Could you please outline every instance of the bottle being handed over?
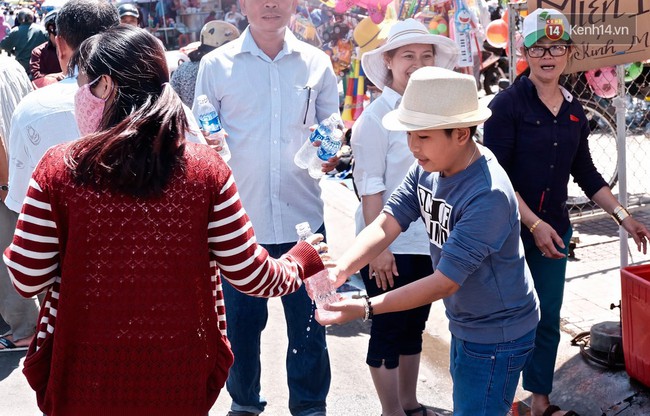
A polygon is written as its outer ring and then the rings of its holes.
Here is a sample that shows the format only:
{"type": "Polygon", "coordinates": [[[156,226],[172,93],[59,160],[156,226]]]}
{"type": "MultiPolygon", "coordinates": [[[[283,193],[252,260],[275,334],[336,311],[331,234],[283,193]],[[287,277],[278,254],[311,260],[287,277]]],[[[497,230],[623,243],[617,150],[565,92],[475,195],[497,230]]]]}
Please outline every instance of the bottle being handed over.
{"type": "Polygon", "coordinates": [[[340,117],[337,113],[333,113],[333,114],[318,125],[318,126],[304,143],[294,157],[294,163],[299,167],[303,169],[307,169],[310,161],[315,153],[317,148],[312,144],[316,141],[322,141],[327,137],[331,135],[333,131],[339,128],[342,124],[340,117]]]}
{"type": "Polygon", "coordinates": [[[343,132],[336,128],[331,134],[323,138],[320,145],[314,154],[313,154],[308,166],[308,171],[310,176],[315,179],[319,179],[325,174],[322,170],[322,164],[326,162],[337,154],[342,145],[343,132]]]}
{"type": "MultiPolygon", "coordinates": [[[[323,309],[324,305],[339,301],[341,298],[329,278],[329,273],[328,269],[325,269],[305,279],[304,283],[309,295],[315,303],[318,309],[323,309]]],[[[296,230],[300,241],[306,240],[313,233],[308,222],[304,222],[296,225],[296,230]]]]}
{"type": "Polygon", "coordinates": [[[214,106],[209,101],[206,95],[201,95],[197,98],[198,108],[198,122],[202,130],[207,131],[210,139],[217,140],[217,144],[223,148],[218,152],[226,163],[232,157],[226,141],[220,119],[214,106]]]}

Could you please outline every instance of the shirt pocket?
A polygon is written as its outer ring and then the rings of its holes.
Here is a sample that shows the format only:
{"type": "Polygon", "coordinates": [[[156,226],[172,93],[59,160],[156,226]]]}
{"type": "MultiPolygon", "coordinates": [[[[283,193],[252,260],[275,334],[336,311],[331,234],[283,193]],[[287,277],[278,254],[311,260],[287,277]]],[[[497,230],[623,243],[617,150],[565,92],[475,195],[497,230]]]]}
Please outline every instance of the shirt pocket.
{"type": "Polygon", "coordinates": [[[521,141],[518,145],[518,153],[521,155],[526,155],[537,158],[541,155],[546,155],[548,150],[549,141],[553,133],[553,127],[546,124],[542,118],[534,115],[525,115],[522,120],[519,137],[521,141]]]}
{"type": "Polygon", "coordinates": [[[300,127],[313,125],[318,123],[316,116],[316,99],[318,95],[318,90],[312,87],[304,86],[296,86],[294,89],[293,99],[295,99],[294,103],[297,110],[293,113],[291,122],[300,127]]]}

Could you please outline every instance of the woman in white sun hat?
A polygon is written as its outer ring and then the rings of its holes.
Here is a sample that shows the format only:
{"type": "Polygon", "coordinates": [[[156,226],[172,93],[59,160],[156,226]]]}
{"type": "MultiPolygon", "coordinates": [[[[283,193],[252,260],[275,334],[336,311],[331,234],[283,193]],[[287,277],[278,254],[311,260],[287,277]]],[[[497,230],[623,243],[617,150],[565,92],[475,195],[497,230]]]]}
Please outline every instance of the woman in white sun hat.
{"type": "Polygon", "coordinates": [[[581,105],[577,99],[558,83],[568,64],[572,49],[569,22],[563,14],[553,9],[537,9],[526,17],[523,23],[524,49],[530,72],[514,82],[510,88],[496,96],[490,104],[493,114],[485,124],[484,142],[494,153],[508,174],[517,193],[521,215],[521,236],[524,246],[526,260],[531,271],[540,302],[541,320],[538,326],[534,352],[530,363],[523,373],[523,388],[532,393],[531,416],[577,416],[577,412],[560,410],[558,406],[550,403],[557,350],[560,339],[560,313],[563,297],[568,251],[572,230],[567,205],[567,185],[571,175],[588,197],[613,216],[615,221],[631,234],[640,251],[646,252],[649,233],[618,201],[593,164],[589,149],[589,123],[581,105]]]}
{"type": "MultiPolygon", "coordinates": [[[[401,99],[411,74],[420,67],[437,66],[453,69],[458,59],[458,49],[455,43],[446,37],[430,34],[423,24],[413,19],[395,22],[390,29],[386,43],[374,50],[365,52],[362,57],[363,70],[368,79],[384,92],[368,106],[353,126],[351,140],[355,160],[354,181],[361,200],[356,217],[357,233],[379,215],[383,206],[404,177],[415,160],[408,148],[406,132],[390,132],[381,125],[382,116],[395,108],[401,99]]],[[[373,320],[366,362],[369,368],[382,408],[382,415],[410,415],[425,416],[434,414],[419,403],[416,392],[422,343],[422,335],[431,305],[426,305],[411,310],[382,315],[373,320]]],[[[432,273],[426,233],[421,224],[414,224],[361,271],[367,292],[372,297],[408,284],[432,273]]]]}
{"type": "MultiPolygon", "coordinates": [[[[369,262],[384,250],[404,231],[413,227],[424,228],[434,272],[405,286],[365,299],[350,299],[335,303],[326,308],[329,313],[315,316],[321,324],[341,323],[358,318],[378,319],[393,312],[414,309],[443,298],[452,336],[450,347],[450,371],[453,382],[454,416],[504,416],[509,412],[521,372],[533,349],[535,330],[538,320],[538,309],[531,276],[526,266],[520,242],[519,217],[516,196],[508,177],[491,152],[473,141],[476,127],[491,115],[483,100],[478,99],[475,78],[437,67],[423,67],[413,73],[397,110],[389,112],[383,119],[383,126],[392,131],[408,132],[408,146],[416,160],[377,218],[361,232],[330,272],[340,286],[348,275],[369,262]]],[[[390,414],[404,415],[403,411],[390,414]]]]}

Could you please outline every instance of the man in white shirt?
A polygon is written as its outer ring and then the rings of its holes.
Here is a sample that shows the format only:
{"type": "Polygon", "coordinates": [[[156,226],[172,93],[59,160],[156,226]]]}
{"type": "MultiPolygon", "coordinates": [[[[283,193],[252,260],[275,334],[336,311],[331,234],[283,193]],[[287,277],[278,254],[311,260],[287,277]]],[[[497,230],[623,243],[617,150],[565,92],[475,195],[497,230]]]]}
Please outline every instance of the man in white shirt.
{"type": "MultiPolygon", "coordinates": [[[[325,53],[297,39],[286,27],[297,6],[297,0],[241,0],[242,11],[249,18],[249,26],[240,37],[204,56],[198,73],[195,96],[205,94],[218,111],[224,128],[228,133],[228,143],[232,156],[229,162],[237,182],[241,198],[256,231],[257,240],[276,258],[287,251],[297,240],[295,225],[308,220],[312,230],[323,230],[323,207],[318,182],[294,164],[293,157],[310,134],[309,127],[339,111],[337,83],[329,58],[325,53]]],[[[289,338],[287,372],[289,388],[289,410],[293,416],[324,415],[331,376],[324,329],[313,318],[313,305],[302,287],[298,292],[282,297],[289,338]]],[[[224,282],[225,300],[229,323],[227,332],[236,358],[227,382],[227,388],[233,400],[229,416],[256,415],[263,412],[266,402],[260,395],[260,336],[268,317],[267,300],[245,296],[224,282]]],[[[334,157],[322,167],[326,171],[333,169],[337,161],[334,157]]]]}
{"type": "MultiPolygon", "coordinates": [[[[12,118],[8,140],[9,168],[8,194],[5,199],[5,205],[13,212],[11,228],[15,227],[15,223],[21,210],[31,176],[36,165],[47,149],[53,145],[78,138],[79,134],[73,113],[74,103],[74,94],[77,89],[76,78],[66,78],[60,82],[35,90],[24,97],[15,109],[12,118]]],[[[69,0],[58,13],[56,24],[58,33],[55,39],[60,65],[65,72],[69,59],[83,40],[109,27],[119,23],[117,12],[114,6],[102,0],[69,0]],[[79,16],[85,16],[80,21],[79,16]]],[[[27,338],[17,333],[13,334],[13,344],[20,347],[33,338],[37,320],[37,314],[31,313],[27,325],[33,330],[27,338]]],[[[18,294],[13,291],[3,291],[0,295],[0,304],[8,304],[18,294]]]]}
{"type": "MultiPolygon", "coordinates": [[[[17,293],[12,283],[6,267],[0,267],[0,315],[9,326],[9,330],[0,336],[0,351],[7,349],[26,349],[34,336],[36,323],[38,315],[38,307],[34,299],[25,299],[17,293]]],[[[8,174],[6,144],[10,128],[11,116],[15,108],[22,98],[32,90],[32,85],[23,67],[13,57],[0,56],[0,202],[6,197],[8,186],[8,174]]],[[[4,250],[11,243],[17,218],[17,214],[7,208],[2,201],[0,203],[0,250],[4,250]]]]}
{"type": "MultiPolygon", "coordinates": [[[[57,16],[56,23],[58,33],[55,39],[60,64],[66,78],[54,84],[36,90],[26,96],[16,108],[12,118],[12,124],[9,139],[9,192],[5,202],[8,208],[19,214],[26,194],[31,176],[37,164],[47,149],[56,144],[78,139],[80,135],[74,115],[74,96],[78,88],[76,76],[68,76],[68,62],[81,43],[88,38],[110,27],[120,23],[118,13],[114,5],[102,0],[71,0],[62,7],[57,16]],[[80,21],[79,16],[85,16],[80,21]]],[[[198,125],[187,108],[188,120],[191,130],[198,132],[198,125]]],[[[187,140],[204,142],[202,137],[189,133],[187,140]]]]}
{"type": "MultiPolygon", "coordinates": [[[[14,111],[9,139],[9,192],[5,202],[8,209],[20,213],[32,173],[40,159],[47,149],[53,145],[76,139],[80,136],[74,116],[74,96],[78,87],[76,77],[66,77],[62,81],[34,91],[26,96],[19,104],[14,111]]],[[[66,76],[68,63],[75,51],[84,40],[114,25],[119,24],[119,17],[114,5],[101,0],[70,0],[60,10],[56,18],[57,34],[55,39],[60,65],[66,76]]]]}

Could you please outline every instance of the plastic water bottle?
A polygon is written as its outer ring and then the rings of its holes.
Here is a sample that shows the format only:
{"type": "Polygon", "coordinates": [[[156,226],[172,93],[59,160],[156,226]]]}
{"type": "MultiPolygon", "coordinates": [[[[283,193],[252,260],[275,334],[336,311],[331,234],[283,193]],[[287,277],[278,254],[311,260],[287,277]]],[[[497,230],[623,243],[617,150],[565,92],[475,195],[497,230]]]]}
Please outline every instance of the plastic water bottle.
{"type": "MultiPolygon", "coordinates": [[[[201,95],[197,98],[199,118],[198,119],[201,129],[208,132],[211,135],[218,133],[223,129],[219,117],[215,108],[209,101],[206,95],[201,95]]],[[[231,154],[225,139],[220,137],[222,150],[219,153],[226,163],[231,158],[231,154]]]]}
{"type": "Polygon", "coordinates": [[[333,131],[337,129],[342,123],[338,114],[334,113],[322,122],[318,126],[304,143],[294,157],[294,163],[302,169],[307,169],[310,162],[317,149],[312,144],[317,140],[323,141],[325,137],[331,135],[333,131]]]}
{"type": "Polygon", "coordinates": [[[319,179],[325,174],[322,170],[322,164],[331,158],[335,156],[341,147],[342,143],[341,139],[343,135],[342,130],[336,129],[329,135],[324,137],[321,141],[321,143],[317,150],[310,160],[308,167],[309,175],[315,179],[319,179]]]}
{"type": "MultiPolygon", "coordinates": [[[[319,309],[323,309],[324,305],[339,301],[341,298],[329,279],[329,273],[327,269],[325,269],[305,279],[304,283],[308,292],[319,309]]],[[[300,241],[306,240],[309,236],[313,235],[313,233],[308,222],[304,222],[296,225],[296,230],[300,241]]]]}

